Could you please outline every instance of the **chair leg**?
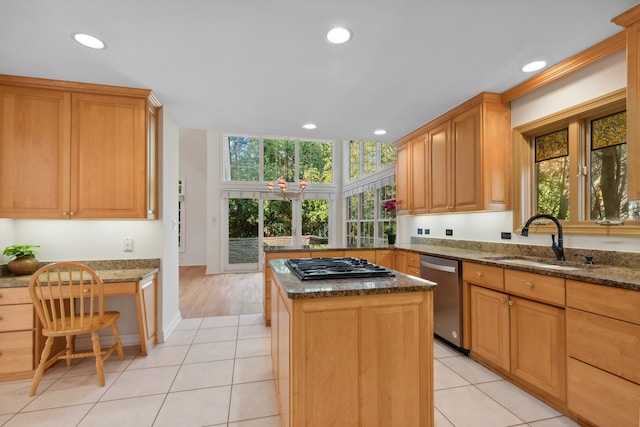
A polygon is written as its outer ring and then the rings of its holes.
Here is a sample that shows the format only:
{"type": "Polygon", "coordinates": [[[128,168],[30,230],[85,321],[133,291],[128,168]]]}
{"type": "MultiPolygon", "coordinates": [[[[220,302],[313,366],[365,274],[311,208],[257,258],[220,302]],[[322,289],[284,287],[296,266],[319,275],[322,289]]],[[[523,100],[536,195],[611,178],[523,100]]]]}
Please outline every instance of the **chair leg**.
{"type": "Polygon", "coordinates": [[[103,386],[105,385],[105,379],[103,359],[101,352],[101,348],[99,340],[99,334],[95,331],[91,331],[91,338],[93,345],[93,351],[95,356],[96,362],[96,368],[99,381],[100,385],[103,386]]]}
{"type": "Polygon", "coordinates": [[[35,395],[41,379],[44,373],[46,363],[52,349],[54,341],[54,337],[48,336],[46,341],[41,356],[40,361],[36,370],[30,392],[30,397],[35,395]]]}
{"type": "Polygon", "coordinates": [[[117,346],[116,348],[118,353],[119,359],[122,360],[124,359],[124,355],[122,346],[121,341],[119,335],[119,331],[116,323],[114,322],[112,325],[112,332],[115,342],[117,346]]]}
{"type": "Polygon", "coordinates": [[[75,336],[70,335],[66,335],[66,353],[67,357],[66,361],[67,367],[71,367],[71,361],[72,363],[71,356],[75,350],[74,346],[75,346],[74,340],[75,336]]]}

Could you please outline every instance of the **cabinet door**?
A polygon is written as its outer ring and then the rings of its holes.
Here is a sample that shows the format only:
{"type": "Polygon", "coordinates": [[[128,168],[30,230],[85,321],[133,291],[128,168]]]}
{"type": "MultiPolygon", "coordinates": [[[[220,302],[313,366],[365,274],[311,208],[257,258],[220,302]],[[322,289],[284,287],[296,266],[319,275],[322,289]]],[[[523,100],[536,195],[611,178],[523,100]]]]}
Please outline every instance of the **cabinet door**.
{"type": "Polygon", "coordinates": [[[144,319],[139,319],[140,324],[144,326],[144,336],[139,338],[145,343],[145,348],[147,353],[157,344],[157,314],[156,310],[157,304],[157,275],[141,284],[141,297],[142,299],[140,312],[144,319]]]}
{"type": "Polygon", "coordinates": [[[0,217],[17,218],[62,218],[69,205],[69,178],[70,120],[70,94],[58,91],[0,86],[0,182],[2,186],[0,193],[0,217]]]}
{"type": "Polygon", "coordinates": [[[498,367],[508,371],[510,366],[509,308],[507,295],[502,293],[471,285],[470,290],[471,334],[471,351],[476,355],[498,367]]]}
{"type": "MultiPolygon", "coordinates": [[[[452,188],[453,192],[452,206],[455,211],[481,210],[481,194],[480,133],[481,107],[477,106],[451,119],[451,142],[453,162],[452,174],[453,178],[452,188]]],[[[492,173],[490,170],[484,173],[492,173]]]]}
{"type": "Polygon", "coordinates": [[[451,157],[450,122],[448,121],[429,131],[427,135],[428,147],[428,160],[427,165],[429,177],[428,184],[429,212],[450,212],[453,208],[451,201],[451,174],[452,162],[451,157]]]}
{"type": "Polygon", "coordinates": [[[411,207],[409,197],[410,192],[409,183],[410,174],[409,151],[410,145],[408,144],[397,147],[396,156],[396,202],[397,214],[409,214],[411,207]]]}
{"type": "Polygon", "coordinates": [[[394,269],[394,250],[390,249],[378,249],[376,251],[375,264],[391,269],[394,269]]]}
{"type": "Polygon", "coordinates": [[[410,141],[411,153],[410,186],[411,214],[419,214],[428,212],[427,188],[427,170],[425,166],[427,162],[427,154],[426,135],[422,135],[410,141]]]}
{"type": "Polygon", "coordinates": [[[72,129],[71,148],[72,152],[71,173],[71,216],[78,218],[147,218],[147,152],[146,101],[142,99],[90,94],[72,94],[72,129]]]}
{"type": "Polygon", "coordinates": [[[565,310],[560,308],[512,296],[510,301],[511,313],[511,372],[528,383],[545,391],[564,401],[566,394],[565,310]]]}
{"type": "Polygon", "coordinates": [[[403,273],[407,273],[408,263],[408,252],[406,251],[400,250],[396,250],[394,254],[394,269],[403,273]]]}

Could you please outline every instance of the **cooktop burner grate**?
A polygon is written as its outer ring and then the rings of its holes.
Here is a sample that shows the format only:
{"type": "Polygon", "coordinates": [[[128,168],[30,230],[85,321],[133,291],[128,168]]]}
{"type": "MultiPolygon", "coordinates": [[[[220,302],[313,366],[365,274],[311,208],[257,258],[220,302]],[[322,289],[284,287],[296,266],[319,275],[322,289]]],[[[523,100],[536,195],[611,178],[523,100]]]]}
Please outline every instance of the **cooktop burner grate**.
{"type": "Polygon", "coordinates": [[[338,258],[310,258],[290,259],[286,261],[286,264],[293,273],[302,280],[338,279],[351,278],[374,277],[387,277],[396,276],[394,271],[369,262],[365,259],[361,259],[349,257],[338,258]]]}

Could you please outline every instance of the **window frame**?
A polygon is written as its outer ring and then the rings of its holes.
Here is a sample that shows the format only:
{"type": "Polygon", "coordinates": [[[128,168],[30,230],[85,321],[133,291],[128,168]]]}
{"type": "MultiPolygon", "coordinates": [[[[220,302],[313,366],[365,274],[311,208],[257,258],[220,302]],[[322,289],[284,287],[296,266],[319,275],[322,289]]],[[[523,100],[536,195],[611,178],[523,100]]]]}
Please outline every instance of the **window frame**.
{"type": "MultiPolygon", "coordinates": [[[[590,165],[587,158],[584,120],[626,109],[626,89],[621,89],[611,93],[577,105],[517,127],[513,129],[514,198],[513,215],[513,229],[519,233],[527,219],[534,215],[536,183],[535,179],[535,148],[531,142],[532,138],[566,127],[569,129],[569,155],[570,167],[569,180],[570,198],[569,203],[570,219],[562,222],[564,233],[577,235],[640,237],[640,220],[625,220],[621,225],[600,225],[585,217],[589,212],[589,190],[588,185],[589,175],[579,171],[581,165],[590,165]]],[[[555,233],[555,224],[542,224],[531,228],[530,232],[555,233]]]]}

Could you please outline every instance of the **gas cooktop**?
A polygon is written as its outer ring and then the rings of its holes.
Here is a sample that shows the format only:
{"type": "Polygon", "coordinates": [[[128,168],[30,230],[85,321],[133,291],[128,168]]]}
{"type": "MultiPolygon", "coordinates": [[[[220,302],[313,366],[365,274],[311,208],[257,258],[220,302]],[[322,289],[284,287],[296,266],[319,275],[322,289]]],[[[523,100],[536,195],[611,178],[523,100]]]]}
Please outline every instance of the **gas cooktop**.
{"type": "Polygon", "coordinates": [[[336,257],[334,258],[310,258],[290,259],[285,262],[290,270],[302,280],[338,279],[370,277],[388,277],[395,276],[395,271],[370,263],[365,259],[361,259],[349,257],[336,257]]]}

